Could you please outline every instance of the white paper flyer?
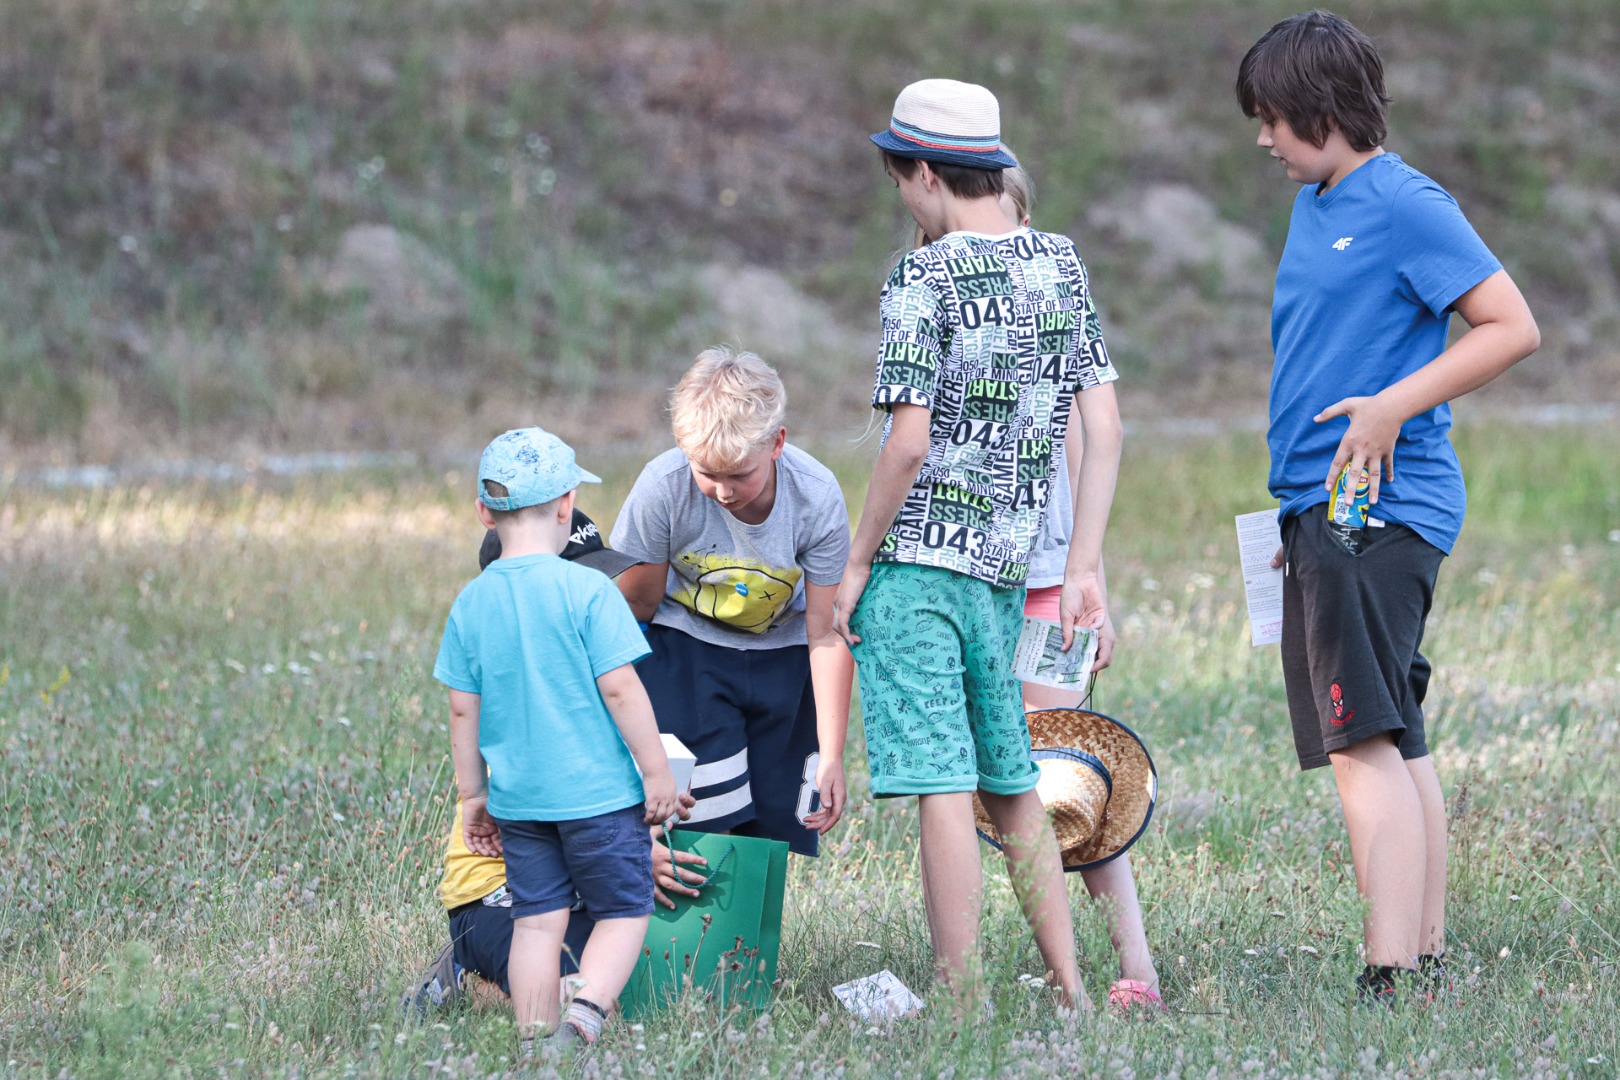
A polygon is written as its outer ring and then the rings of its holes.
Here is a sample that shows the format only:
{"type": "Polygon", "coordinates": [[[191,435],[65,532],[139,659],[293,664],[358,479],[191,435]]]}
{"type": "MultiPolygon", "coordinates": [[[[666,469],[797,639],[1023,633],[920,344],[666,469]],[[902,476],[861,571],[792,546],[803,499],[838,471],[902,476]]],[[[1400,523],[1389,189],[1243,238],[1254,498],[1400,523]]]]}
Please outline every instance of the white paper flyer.
{"type": "Polygon", "coordinates": [[[1235,520],[1253,647],[1279,642],[1281,638],[1282,616],[1283,569],[1271,567],[1271,561],[1281,545],[1280,530],[1275,509],[1237,515],[1235,520]]]}
{"type": "Polygon", "coordinates": [[[1062,651],[1062,632],[1058,624],[1044,619],[1025,617],[1015,652],[1013,670],[1019,680],[1068,689],[1084,689],[1090,677],[1098,646],[1098,632],[1093,629],[1077,627],[1070,650],[1062,651]]]}
{"type": "Polygon", "coordinates": [[[875,974],[833,987],[832,992],[843,1005],[863,1021],[868,1023],[907,1018],[914,1015],[923,1008],[923,1002],[892,973],[885,969],[875,974]]]}

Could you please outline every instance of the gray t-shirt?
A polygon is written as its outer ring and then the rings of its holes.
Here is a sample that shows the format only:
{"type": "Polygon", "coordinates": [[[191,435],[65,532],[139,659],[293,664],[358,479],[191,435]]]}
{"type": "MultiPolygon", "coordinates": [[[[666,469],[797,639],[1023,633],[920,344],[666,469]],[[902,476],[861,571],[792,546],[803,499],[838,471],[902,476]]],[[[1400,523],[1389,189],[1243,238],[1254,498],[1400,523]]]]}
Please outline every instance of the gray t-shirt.
{"type": "Polygon", "coordinates": [[[643,470],[620,511],[611,536],[611,547],[646,562],[670,564],[666,592],[652,623],[675,628],[706,642],[746,651],[806,644],[804,584],[835,585],[842,579],[850,544],[848,515],[838,482],[829,470],[804,451],[788,444],[777,462],[775,500],[769,517],[759,525],[748,525],[702,494],[691,475],[687,457],[677,447],[655,458],[643,470]]]}
{"type": "Polygon", "coordinates": [[[1046,588],[1063,584],[1068,550],[1073,526],[1073,508],[1068,467],[1061,443],[1054,453],[1054,466],[1050,493],[1038,535],[1031,553],[1026,589],[1046,588]]]}

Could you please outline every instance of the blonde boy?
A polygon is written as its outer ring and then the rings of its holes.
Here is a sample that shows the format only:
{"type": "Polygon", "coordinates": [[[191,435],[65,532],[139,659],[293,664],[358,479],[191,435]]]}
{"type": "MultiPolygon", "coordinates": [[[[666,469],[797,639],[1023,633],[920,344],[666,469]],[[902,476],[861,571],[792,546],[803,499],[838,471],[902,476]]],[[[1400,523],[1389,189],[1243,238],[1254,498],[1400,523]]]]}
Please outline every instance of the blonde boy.
{"type": "MultiPolygon", "coordinates": [[[[653,653],[638,668],[656,710],[661,731],[677,735],[698,757],[691,790],[697,801],[686,827],[781,839],[801,854],[816,855],[818,837],[840,819],[845,799],[843,757],[853,673],[849,652],[832,627],[832,603],[847,557],[850,528],[836,477],[811,456],[786,442],[786,394],[775,371],[756,355],[716,346],[701,354],[673,392],[672,419],[677,446],[646,465],[619,514],[610,540],[614,549],[641,562],[618,579],[638,618],[651,623],[647,637],[653,653]]],[[[659,866],[658,883],[670,890],[696,896],[659,866]]]]}

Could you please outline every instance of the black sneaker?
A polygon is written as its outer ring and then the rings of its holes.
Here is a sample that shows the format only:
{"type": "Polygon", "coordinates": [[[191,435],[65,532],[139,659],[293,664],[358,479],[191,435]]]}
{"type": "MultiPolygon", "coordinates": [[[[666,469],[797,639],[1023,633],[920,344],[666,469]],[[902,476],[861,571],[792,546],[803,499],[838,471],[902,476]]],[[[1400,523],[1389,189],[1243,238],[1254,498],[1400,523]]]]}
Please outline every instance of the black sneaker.
{"type": "Polygon", "coordinates": [[[446,944],[420,978],[415,988],[404,993],[401,1000],[401,1011],[407,1015],[425,1017],[432,1009],[447,1009],[459,1006],[465,999],[462,983],[463,971],[454,961],[453,944],[446,944]]]}
{"type": "Polygon", "coordinates": [[[1416,969],[1367,965],[1355,980],[1356,999],[1359,1004],[1392,1008],[1403,1002],[1427,1003],[1431,998],[1426,984],[1416,969]]]}
{"type": "Polygon", "coordinates": [[[1445,953],[1433,954],[1425,953],[1418,956],[1418,972],[1434,1001],[1451,1001],[1459,997],[1456,982],[1444,963],[1445,953]]]}

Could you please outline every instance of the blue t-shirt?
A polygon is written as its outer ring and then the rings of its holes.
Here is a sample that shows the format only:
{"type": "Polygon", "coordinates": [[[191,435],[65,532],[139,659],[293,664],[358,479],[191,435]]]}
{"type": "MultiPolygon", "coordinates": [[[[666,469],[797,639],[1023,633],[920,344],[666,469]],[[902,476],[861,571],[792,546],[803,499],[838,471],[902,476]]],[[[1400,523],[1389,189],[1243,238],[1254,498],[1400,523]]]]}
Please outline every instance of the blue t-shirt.
{"type": "MultiPolygon", "coordinates": [[[[1501,267],[1447,192],[1388,152],[1365,162],[1324,195],[1308,184],[1298,194],[1276,280],[1271,328],[1275,358],[1270,393],[1270,491],[1280,499],[1283,518],[1326,502],[1324,482],[1349,421],[1342,417],[1318,425],[1312,417],[1345,397],[1374,395],[1434,360],[1446,348],[1451,304],[1501,267]]],[[[1449,405],[1442,404],[1405,422],[1394,450],[1395,481],[1383,483],[1374,515],[1406,525],[1449,554],[1463,522],[1466,498],[1460,465],[1447,436],[1452,423],[1449,405]]]]}
{"type": "Polygon", "coordinates": [[[645,801],[639,774],[595,683],[596,677],[646,656],[650,651],[626,601],[608,576],[553,555],[538,554],[498,559],[461,591],[451,608],[434,671],[435,678],[451,688],[480,695],[479,747],[490,770],[489,812],[499,819],[527,821],[571,820],[619,810],[645,801]]]}

